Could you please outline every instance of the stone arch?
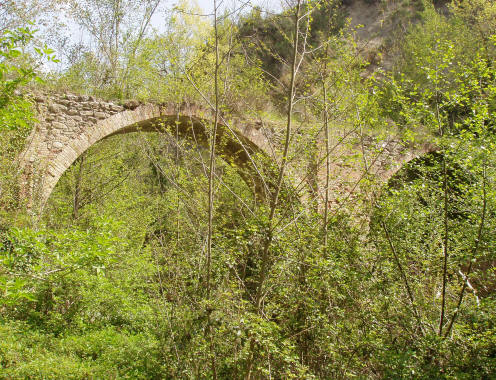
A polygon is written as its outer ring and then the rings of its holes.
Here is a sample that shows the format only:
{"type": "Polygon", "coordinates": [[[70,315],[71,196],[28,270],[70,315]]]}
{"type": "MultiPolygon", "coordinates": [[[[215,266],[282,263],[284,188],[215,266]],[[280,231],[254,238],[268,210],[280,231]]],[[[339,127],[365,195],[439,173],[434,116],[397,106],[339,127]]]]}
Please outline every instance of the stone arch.
{"type": "MultiPolygon", "coordinates": [[[[387,192],[390,189],[400,187],[409,182],[423,178],[428,178],[430,183],[428,188],[436,185],[434,181],[438,181],[437,186],[442,192],[443,176],[441,165],[444,153],[437,146],[429,145],[417,154],[413,155],[394,171],[383,184],[383,191],[387,192]]],[[[447,216],[449,223],[463,221],[471,222],[470,215],[474,211],[463,204],[463,200],[467,186],[473,186],[476,174],[470,170],[470,164],[463,169],[461,161],[448,163],[447,174],[448,181],[447,186],[450,195],[447,216]],[[464,207],[456,207],[459,201],[464,207]]],[[[494,269],[496,265],[496,260],[489,250],[484,256],[480,256],[473,262],[468,261],[460,263],[462,278],[467,272],[470,263],[472,275],[470,279],[470,290],[477,298],[494,295],[496,291],[496,273],[494,269]]],[[[380,220],[374,210],[371,216],[370,225],[377,224],[380,220]]],[[[422,204],[421,196],[411,193],[418,203],[422,204]]],[[[490,224],[487,220],[495,215],[486,212],[486,225],[490,224]]],[[[476,239],[477,231],[470,239],[476,239]]],[[[480,220],[474,225],[479,226],[480,220]]],[[[427,207],[427,203],[422,205],[427,207]]]]}
{"type": "Polygon", "coordinates": [[[431,144],[424,144],[416,149],[409,152],[399,160],[398,164],[392,167],[391,170],[387,171],[383,179],[384,186],[389,187],[391,182],[403,174],[403,173],[412,163],[423,160],[431,155],[436,154],[439,150],[437,147],[431,144]]]}
{"type": "MultiPolygon", "coordinates": [[[[21,160],[23,172],[21,183],[21,197],[27,201],[29,208],[38,207],[42,210],[52,191],[63,174],[78,157],[97,142],[114,135],[141,131],[148,132],[169,131],[183,138],[188,138],[203,146],[209,146],[209,128],[213,120],[212,113],[190,105],[183,106],[146,104],[115,113],[73,133],[62,123],[57,124],[61,136],[69,136],[63,144],[52,135],[48,138],[41,127],[34,131],[21,160]]],[[[266,156],[261,146],[265,144],[265,138],[260,134],[255,126],[244,125],[238,130],[234,130],[223,123],[219,123],[216,142],[218,154],[231,164],[235,166],[242,177],[255,191],[257,195],[264,196],[267,189],[253,160],[256,155],[266,156]]]]}

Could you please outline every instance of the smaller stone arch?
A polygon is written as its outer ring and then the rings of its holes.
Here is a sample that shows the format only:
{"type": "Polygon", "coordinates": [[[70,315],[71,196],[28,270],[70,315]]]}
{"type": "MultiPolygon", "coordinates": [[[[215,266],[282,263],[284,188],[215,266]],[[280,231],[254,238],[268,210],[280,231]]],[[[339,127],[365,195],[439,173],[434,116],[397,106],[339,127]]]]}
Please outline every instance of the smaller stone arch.
{"type": "Polygon", "coordinates": [[[400,161],[389,170],[385,173],[383,180],[384,185],[388,187],[390,183],[404,171],[404,169],[416,161],[422,160],[429,156],[438,152],[439,148],[433,144],[427,143],[420,146],[413,150],[409,150],[405,156],[404,155],[400,161]]]}
{"type": "MultiPolygon", "coordinates": [[[[385,193],[392,189],[397,189],[413,181],[421,180],[429,183],[427,190],[431,192],[434,187],[443,192],[444,180],[442,164],[444,152],[436,146],[428,145],[423,151],[413,156],[402,165],[398,167],[383,185],[383,193],[387,196],[392,195],[385,193]]],[[[471,223],[473,227],[480,228],[480,218],[474,225],[472,218],[474,208],[468,208],[464,201],[467,187],[472,186],[477,179],[475,172],[471,170],[470,165],[464,167],[463,161],[451,161],[448,155],[446,173],[449,208],[443,210],[450,225],[450,235],[455,230],[454,223],[471,223]]],[[[467,260],[457,263],[457,272],[460,277],[467,285],[467,291],[471,291],[477,299],[493,295],[496,291],[496,274],[493,270],[496,266],[496,260],[488,249],[484,256],[472,257],[473,261],[467,260]],[[471,273],[470,280],[466,275],[467,271],[471,273]]],[[[427,207],[427,203],[421,194],[409,191],[408,195],[414,199],[420,207],[427,207]]],[[[371,216],[370,225],[380,226],[381,218],[375,209],[371,216]]],[[[485,223],[481,225],[487,234],[488,219],[496,217],[489,212],[485,213],[485,223]]],[[[468,241],[472,243],[479,239],[476,229],[468,241]]],[[[460,228],[459,224],[456,228],[460,228]]]]}

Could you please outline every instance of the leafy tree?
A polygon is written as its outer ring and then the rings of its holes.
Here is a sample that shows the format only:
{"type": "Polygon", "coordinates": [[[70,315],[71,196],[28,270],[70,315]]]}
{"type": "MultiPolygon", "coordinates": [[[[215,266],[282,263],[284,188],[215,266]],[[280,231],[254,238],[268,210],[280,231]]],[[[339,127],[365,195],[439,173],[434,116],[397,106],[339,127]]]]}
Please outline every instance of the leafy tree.
{"type": "Polygon", "coordinates": [[[138,70],[136,65],[137,54],[142,42],[148,35],[151,21],[161,8],[161,0],[134,1],[130,0],[123,1],[118,0],[87,0],[83,1],[70,1],[68,14],[72,19],[88,32],[96,46],[95,50],[83,48],[74,51],[72,64],[83,65],[86,70],[87,79],[96,88],[105,90],[108,96],[120,99],[130,97],[129,80],[132,71],[138,70]]]}

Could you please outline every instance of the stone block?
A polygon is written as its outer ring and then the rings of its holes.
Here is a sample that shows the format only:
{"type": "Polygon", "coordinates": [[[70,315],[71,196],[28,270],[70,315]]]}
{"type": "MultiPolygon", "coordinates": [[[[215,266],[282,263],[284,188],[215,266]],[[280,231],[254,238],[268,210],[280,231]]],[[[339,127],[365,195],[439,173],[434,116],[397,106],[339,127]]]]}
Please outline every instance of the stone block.
{"type": "Polygon", "coordinates": [[[52,124],[51,124],[53,128],[57,129],[62,130],[66,128],[66,125],[59,122],[52,122],[52,124]]]}
{"type": "Polygon", "coordinates": [[[48,111],[51,113],[59,113],[60,111],[60,106],[56,104],[50,104],[48,107],[48,111]]]}
{"type": "Polygon", "coordinates": [[[65,121],[66,126],[70,128],[74,127],[76,124],[76,122],[72,119],[70,118],[65,121]]]}
{"type": "Polygon", "coordinates": [[[116,112],[120,112],[124,111],[124,107],[123,107],[119,105],[111,104],[110,107],[112,111],[116,112]]]}
{"type": "Polygon", "coordinates": [[[72,108],[72,105],[71,108],[69,108],[66,110],[65,111],[66,114],[71,116],[75,115],[79,115],[77,114],[79,113],[77,109],[72,108]]]}

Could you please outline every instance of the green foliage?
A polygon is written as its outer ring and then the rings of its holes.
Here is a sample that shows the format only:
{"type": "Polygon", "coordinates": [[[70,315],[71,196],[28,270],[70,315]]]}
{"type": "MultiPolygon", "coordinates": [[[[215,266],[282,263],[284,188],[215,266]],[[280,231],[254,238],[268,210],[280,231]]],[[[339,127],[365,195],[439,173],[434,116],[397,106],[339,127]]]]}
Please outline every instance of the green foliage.
{"type": "Polygon", "coordinates": [[[101,330],[84,332],[79,335],[71,335],[60,338],[28,330],[26,325],[19,323],[11,323],[0,326],[0,334],[2,341],[0,348],[1,376],[8,378],[64,378],[71,379],[94,378],[129,378],[142,379],[159,378],[161,365],[157,360],[158,343],[151,337],[140,333],[135,334],[112,328],[106,328],[101,330]]]}
{"type": "MultiPolygon", "coordinates": [[[[29,227],[11,218],[0,234],[0,378],[89,378],[184,379],[214,378],[213,367],[219,379],[255,378],[308,379],[452,379],[495,378],[495,351],[496,228],[495,145],[496,72],[494,65],[494,7],[489,0],[454,2],[448,18],[426,4],[419,24],[409,27],[391,73],[371,75],[352,34],[343,30],[342,15],[333,2],[310,1],[304,5],[313,15],[301,28],[309,31],[307,49],[317,48],[303,60],[296,81],[295,129],[288,155],[289,176],[303,188],[313,171],[307,167],[321,159],[323,112],[329,110],[328,121],[336,141],[349,132],[352,142],[332,157],[336,165],[364,168],[360,184],[363,195],[341,194],[324,227],[314,192],[301,189],[298,201],[287,177],[278,206],[270,216],[271,200],[254,193],[250,179],[241,177],[230,156],[215,158],[212,256],[208,265],[205,252],[208,233],[208,147],[176,139],[173,129],[152,134],[137,133],[113,136],[91,147],[60,179],[41,217],[29,227]],[[429,141],[432,151],[403,166],[379,193],[366,194],[375,181],[368,157],[358,153],[366,138],[398,130],[406,146],[429,141]],[[339,156],[353,150],[349,160],[339,156]],[[293,173],[306,173],[304,180],[293,173]]],[[[62,74],[57,85],[111,98],[200,103],[207,108],[214,104],[215,40],[212,28],[193,12],[179,12],[169,19],[167,32],[137,35],[123,33],[105,60],[92,49],[84,49],[62,74]]],[[[256,8],[235,22],[226,14],[218,22],[220,104],[223,121],[241,114],[265,121],[268,113],[275,122],[266,129],[274,136],[272,149],[280,158],[280,104],[287,104],[286,68],[291,48],[292,9],[268,17],[256,8]]],[[[23,30],[3,36],[2,85],[6,95],[1,136],[7,140],[20,131],[29,131],[33,115],[13,90],[35,78],[18,53],[32,36],[23,30]]],[[[268,168],[260,157],[252,157],[262,172],[269,175],[278,162],[268,168]]],[[[0,157],[10,163],[15,150],[5,148],[0,157]]],[[[108,12],[121,2],[106,2],[108,12]]],[[[275,178],[265,176],[270,190],[275,178]]],[[[96,15],[85,13],[86,22],[96,15]]],[[[51,56],[50,50],[36,52],[51,56]]],[[[177,6],[190,11],[186,3],[177,6]]]]}
{"type": "MultiPolygon", "coordinates": [[[[41,81],[30,61],[26,61],[26,54],[24,50],[29,44],[34,36],[34,32],[28,28],[20,28],[12,31],[8,30],[4,31],[0,39],[0,131],[19,129],[24,130],[29,128],[31,122],[29,108],[29,103],[19,98],[15,93],[18,88],[27,84],[34,80],[41,81]]],[[[54,51],[45,46],[44,48],[35,47],[34,51],[38,57],[46,57],[48,61],[57,62],[53,55],[54,51]]]]}
{"type": "Polygon", "coordinates": [[[492,63],[495,44],[494,36],[488,37],[489,44],[483,44],[475,39],[469,25],[461,21],[456,7],[454,17],[449,19],[437,13],[432,7],[428,7],[423,16],[425,20],[423,25],[413,27],[412,31],[405,39],[404,58],[399,61],[398,70],[391,80],[383,95],[385,112],[387,116],[397,120],[402,127],[415,132],[427,127],[431,129],[431,133],[445,134],[470,133],[481,133],[480,128],[492,128],[493,118],[496,103],[495,96],[495,73],[492,63]]]}
{"type": "MultiPolygon", "coordinates": [[[[393,319],[401,318],[404,332],[390,331],[392,341],[401,342],[406,348],[393,355],[389,346],[384,353],[383,370],[387,378],[468,378],[493,376],[494,364],[491,356],[478,357],[480,366],[472,366],[469,359],[476,351],[464,331],[463,322],[477,314],[476,321],[485,320],[483,305],[493,304],[494,268],[494,171],[494,83],[496,71],[488,57],[492,55],[492,45],[471,34],[458,6],[453,8],[453,17],[448,19],[428,7],[424,14],[424,24],[416,26],[406,38],[405,54],[409,57],[387,83],[382,94],[386,112],[405,132],[405,138],[410,139],[427,134],[437,151],[412,161],[392,179],[376,208],[371,227],[371,237],[378,250],[383,264],[377,280],[385,290],[381,308],[393,319]],[[406,300],[400,303],[396,294],[403,294],[406,300]]],[[[492,334],[491,321],[482,334],[492,334]]],[[[483,347],[495,347],[485,339],[483,347]]],[[[472,6],[472,1],[463,12],[472,6]]]]}

